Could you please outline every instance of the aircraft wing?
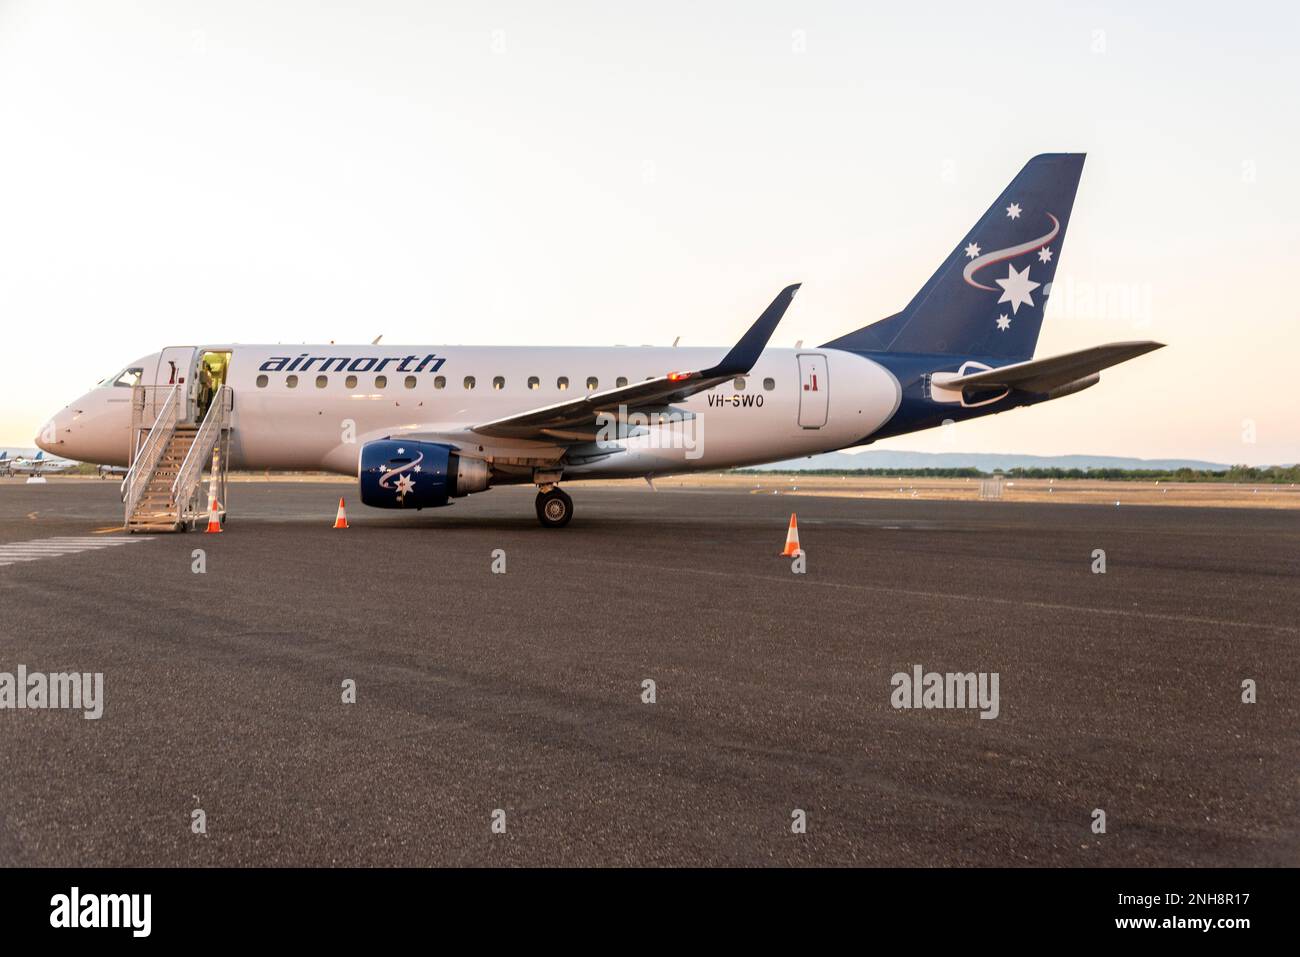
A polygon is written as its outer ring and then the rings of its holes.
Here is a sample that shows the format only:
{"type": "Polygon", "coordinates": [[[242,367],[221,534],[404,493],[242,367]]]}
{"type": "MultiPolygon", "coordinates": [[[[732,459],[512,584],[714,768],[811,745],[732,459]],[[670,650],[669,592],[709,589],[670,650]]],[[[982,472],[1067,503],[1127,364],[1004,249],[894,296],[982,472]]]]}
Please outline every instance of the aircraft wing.
{"type": "Polygon", "coordinates": [[[1132,341],[1107,344],[1043,359],[1036,359],[966,375],[944,381],[943,389],[958,389],[972,386],[1013,388],[1031,392],[1046,392],[1096,373],[1102,370],[1162,347],[1164,344],[1152,341],[1132,341]]]}
{"type": "Polygon", "coordinates": [[[718,364],[703,370],[671,373],[618,388],[601,391],[470,427],[472,432],[495,437],[586,442],[596,438],[597,416],[603,413],[620,414],[620,408],[632,413],[664,410],[673,403],[749,372],[761,354],[800,286],[795,284],[782,290],[747,332],[718,364]]]}

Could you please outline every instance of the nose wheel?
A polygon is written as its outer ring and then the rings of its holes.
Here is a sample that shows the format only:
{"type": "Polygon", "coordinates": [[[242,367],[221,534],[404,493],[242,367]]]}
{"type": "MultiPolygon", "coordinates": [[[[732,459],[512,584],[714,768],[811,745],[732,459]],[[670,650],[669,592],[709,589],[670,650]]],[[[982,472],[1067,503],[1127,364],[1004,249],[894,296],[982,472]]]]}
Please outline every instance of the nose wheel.
{"type": "Polygon", "coordinates": [[[573,513],[573,501],[567,494],[557,487],[553,487],[548,490],[540,491],[536,498],[536,510],[539,521],[543,527],[554,528],[564,527],[571,520],[573,513]]]}

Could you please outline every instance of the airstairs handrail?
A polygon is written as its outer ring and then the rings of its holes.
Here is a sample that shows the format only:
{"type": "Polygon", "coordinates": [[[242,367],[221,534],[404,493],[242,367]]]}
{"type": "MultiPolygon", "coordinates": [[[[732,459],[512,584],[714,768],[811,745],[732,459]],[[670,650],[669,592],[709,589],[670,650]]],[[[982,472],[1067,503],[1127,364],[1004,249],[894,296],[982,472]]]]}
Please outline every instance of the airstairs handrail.
{"type": "MultiPolygon", "coordinates": [[[[233,390],[228,385],[221,385],[217,390],[171,487],[171,499],[177,506],[183,519],[191,511],[201,512],[207,503],[196,510],[190,507],[201,483],[204,466],[229,426],[230,413],[233,406],[233,390]]],[[[224,457],[221,466],[224,472],[224,457]]]]}
{"type": "Polygon", "coordinates": [[[135,456],[130,468],[122,483],[122,500],[125,504],[126,521],[129,522],[132,514],[150,480],[173,433],[178,419],[180,397],[183,384],[179,382],[167,395],[145,441],[135,456]]]}

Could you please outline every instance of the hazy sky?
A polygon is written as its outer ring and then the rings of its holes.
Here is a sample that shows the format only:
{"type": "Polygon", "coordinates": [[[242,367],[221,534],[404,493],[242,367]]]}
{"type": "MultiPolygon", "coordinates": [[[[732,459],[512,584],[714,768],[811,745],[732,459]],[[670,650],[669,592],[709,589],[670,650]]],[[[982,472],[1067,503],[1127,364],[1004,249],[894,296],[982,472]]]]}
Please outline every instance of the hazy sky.
{"type": "Polygon", "coordinates": [[[129,360],[173,342],[346,341],[442,344],[731,344],[786,282],[805,283],[775,342],[816,344],[899,310],[1033,153],[1078,150],[1089,154],[1037,354],[1045,355],[1109,341],[1154,337],[1170,347],[1103,374],[1101,386],[1059,402],[881,443],[884,448],[1183,456],[1259,464],[1300,459],[1300,306],[1285,284],[1300,271],[1300,124],[1294,118],[1300,19],[1294,4],[969,4],[757,3],[503,3],[77,2],[0,0],[0,290],[6,365],[0,444],[26,445],[51,412],[129,360]]]}

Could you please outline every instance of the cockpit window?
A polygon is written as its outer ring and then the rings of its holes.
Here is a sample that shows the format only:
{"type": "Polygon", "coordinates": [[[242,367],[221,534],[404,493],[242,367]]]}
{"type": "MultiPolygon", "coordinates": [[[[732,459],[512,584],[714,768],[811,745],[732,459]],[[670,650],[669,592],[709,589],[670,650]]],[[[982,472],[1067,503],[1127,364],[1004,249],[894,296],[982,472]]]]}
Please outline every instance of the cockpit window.
{"type": "Polygon", "coordinates": [[[101,381],[100,386],[132,388],[140,383],[143,371],[141,367],[129,367],[116,374],[101,381]]]}

